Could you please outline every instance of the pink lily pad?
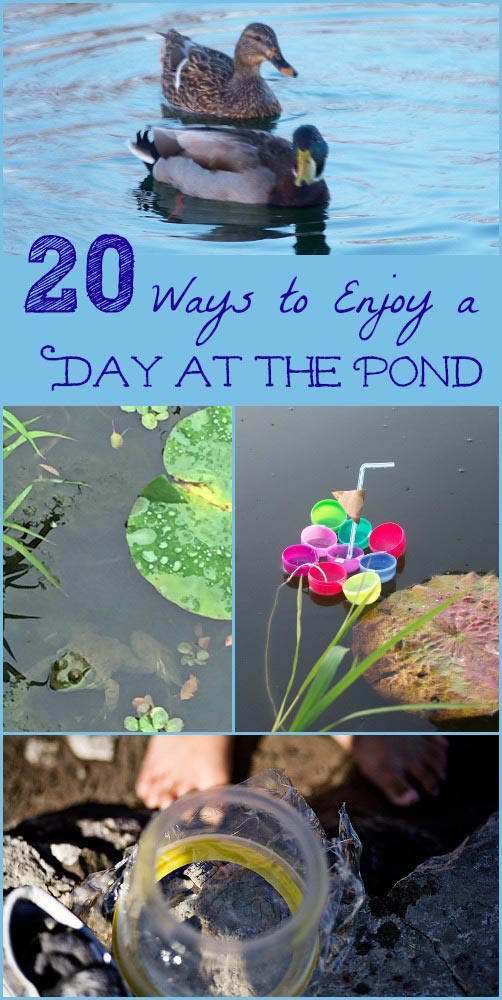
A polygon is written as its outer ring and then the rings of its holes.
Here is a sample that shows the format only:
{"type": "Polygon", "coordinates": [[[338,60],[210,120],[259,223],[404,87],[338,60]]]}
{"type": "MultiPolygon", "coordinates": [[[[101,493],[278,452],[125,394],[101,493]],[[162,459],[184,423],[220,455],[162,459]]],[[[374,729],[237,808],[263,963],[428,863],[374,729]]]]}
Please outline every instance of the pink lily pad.
{"type": "Polygon", "coordinates": [[[369,611],[353,630],[352,652],[360,661],[392,636],[443,601],[458,594],[463,595],[452,605],[390,650],[365,672],[365,679],[386,699],[405,704],[430,702],[439,704],[433,716],[437,720],[494,714],[498,708],[498,616],[499,590],[497,576],[470,574],[434,576],[428,582],[392,594],[376,608],[369,611]],[[457,709],[441,709],[440,703],[461,701],[466,707],[457,709]]]}

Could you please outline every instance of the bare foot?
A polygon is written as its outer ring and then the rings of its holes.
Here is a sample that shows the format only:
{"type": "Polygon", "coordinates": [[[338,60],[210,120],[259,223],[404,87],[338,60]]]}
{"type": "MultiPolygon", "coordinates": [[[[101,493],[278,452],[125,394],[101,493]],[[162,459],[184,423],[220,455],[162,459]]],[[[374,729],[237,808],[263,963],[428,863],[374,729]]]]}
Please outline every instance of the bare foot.
{"type": "Polygon", "coordinates": [[[441,782],[445,780],[448,748],[448,740],[442,736],[371,736],[339,736],[335,737],[344,748],[351,751],[358,766],[363,775],[379,788],[391,803],[400,806],[409,806],[418,802],[424,792],[432,796],[439,795],[441,782]]]}
{"type": "Polygon", "coordinates": [[[136,793],[145,803],[148,808],[165,808],[176,799],[190,791],[199,790],[229,783],[231,779],[231,737],[215,735],[201,736],[181,735],[151,736],[136,784],[136,793]]]}

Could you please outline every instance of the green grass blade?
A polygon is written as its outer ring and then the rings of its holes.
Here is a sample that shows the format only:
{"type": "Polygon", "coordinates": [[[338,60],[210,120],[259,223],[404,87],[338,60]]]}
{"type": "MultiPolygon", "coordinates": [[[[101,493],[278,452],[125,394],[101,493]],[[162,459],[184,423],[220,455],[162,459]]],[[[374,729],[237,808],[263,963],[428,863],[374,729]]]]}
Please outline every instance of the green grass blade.
{"type": "Polygon", "coordinates": [[[301,578],[298,583],[297,598],[296,633],[296,643],[291,673],[282,702],[276,717],[272,731],[273,732],[282,726],[282,716],[291,690],[295,680],[300,648],[301,634],[301,620],[302,598],[303,589],[301,578]]]}
{"type": "Polygon", "coordinates": [[[324,661],[331,649],[335,648],[340,641],[362,613],[367,601],[363,601],[360,606],[352,606],[338,632],[320,656],[303,682],[298,692],[286,712],[282,715],[281,724],[283,725],[298,703],[312,681],[321,668],[324,661]]]}
{"type": "Polygon", "coordinates": [[[41,455],[41,453],[34,442],[33,436],[33,432],[29,431],[24,423],[17,418],[11,411],[5,410],[3,412],[3,418],[5,422],[19,434],[22,439],[31,444],[37,453],[37,454],[41,455]]]}
{"type": "Polygon", "coordinates": [[[430,611],[420,616],[384,643],[357,665],[353,665],[349,671],[318,703],[316,719],[346,690],[389,650],[399,642],[431,620],[466,594],[468,592],[463,592],[443,602],[430,611]]]}
{"type": "Polygon", "coordinates": [[[26,545],[4,532],[3,538],[3,542],[6,546],[14,549],[20,554],[48,580],[53,586],[62,591],[61,583],[34,554],[26,545]]]}
{"type": "Polygon", "coordinates": [[[432,704],[428,703],[404,704],[357,711],[349,714],[343,717],[330,725],[318,731],[323,733],[329,732],[347,722],[355,719],[389,712],[408,711],[427,711],[432,712],[446,709],[451,710],[464,709],[467,707],[478,710],[485,710],[485,714],[491,714],[497,706],[492,703],[478,702],[469,703],[461,702],[440,702],[432,704]]]}
{"type": "Polygon", "coordinates": [[[32,537],[41,541],[45,541],[49,544],[54,544],[49,539],[44,536],[21,524],[4,519],[3,525],[4,529],[11,530],[15,530],[28,535],[32,537]]]}
{"type": "Polygon", "coordinates": [[[72,438],[65,435],[47,431],[34,431],[24,435],[20,435],[12,444],[3,446],[3,458],[5,459],[9,457],[15,449],[25,442],[29,442],[39,457],[43,458],[45,457],[36,444],[34,439],[47,438],[58,438],[66,440],[75,440],[72,438]]]}
{"type": "Polygon", "coordinates": [[[317,718],[317,704],[326,692],[329,686],[333,680],[344,657],[349,650],[341,646],[337,646],[328,650],[317,673],[312,682],[290,727],[290,731],[302,731],[309,726],[311,717],[317,718]]]}
{"type": "MultiPolygon", "coordinates": [[[[4,421],[3,442],[7,441],[17,432],[15,428],[9,425],[6,426],[5,414],[11,412],[4,410],[4,421]]],[[[37,422],[41,418],[38,416],[24,422],[24,426],[27,427],[37,422]]]]}
{"type": "Polygon", "coordinates": [[[12,502],[4,511],[3,515],[4,521],[9,519],[11,515],[24,501],[31,491],[32,487],[32,484],[29,485],[17,495],[17,496],[12,502]]]}

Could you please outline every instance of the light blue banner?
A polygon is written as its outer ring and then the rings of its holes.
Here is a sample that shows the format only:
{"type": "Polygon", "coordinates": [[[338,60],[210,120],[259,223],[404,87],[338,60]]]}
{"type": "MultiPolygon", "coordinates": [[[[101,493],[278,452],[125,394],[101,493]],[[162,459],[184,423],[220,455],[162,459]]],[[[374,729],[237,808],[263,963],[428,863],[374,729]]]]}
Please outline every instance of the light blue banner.
{"type": "Polygon", "coordinates": [[[137,253],[127,277],[119,279],[119,256],[115,248],[101,249],[102,267],[88,247],[79,247],[62,280],[52,271],[59,257],[50,249],[43,260],[30,263],[23,257],[4,257],[6,335],[1,395],[8,404],[127,404],[167,398],[172,405],[210,403],[286,405],[387,404],[495,404],[500,398],[499,258],[460,257],[395,257],[276,259],[272,268],[266,256],[228,260],[188,258],[144,252],[137,253]]]}

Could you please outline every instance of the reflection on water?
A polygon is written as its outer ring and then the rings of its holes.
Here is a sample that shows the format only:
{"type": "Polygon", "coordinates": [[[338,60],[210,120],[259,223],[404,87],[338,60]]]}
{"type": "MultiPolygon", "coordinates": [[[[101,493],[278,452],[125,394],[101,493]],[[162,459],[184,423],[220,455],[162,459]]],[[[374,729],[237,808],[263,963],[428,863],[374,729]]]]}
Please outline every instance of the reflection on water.
{"type": "MultiPolygon", "coordinates": [[[[47,582],[20,554],[4,548],[4,672],[5,694],[4,727],[7,731],[124,731],[124,717],[135,714],[131,700],[149,695],[174,718],[183,718],[186,731],[226,730],[231,727],[231,649],[225,645],[232,623],[198,618],[166,600],[139,574],[131,558],[125,537],[125,524],[140,490],[163,471],[162,454],[167,434],[179,418],[176,411],[153,431],[142,428],[137,414],[124,413],[118,408],[71,407],[35,408],[15,408],[16,415],[24,421],[39,416],[38,428],[67,435],[69,440],[53,437],[43,440],[43,459],[25,444],[10,455],[4,466],[5,501],[8,505],[27,483],[34,483],[31,494],[16,512],[17,520],[38,532],[46,540],[35,544],[33,551],[61,583],[61,591],[47,582]],[[179,687],[193,673],[200,683],[194,697],[182,701],[179,687]],[[181,663],[180,642],[195,650],[191,663],[181,663]],[[201,636],[209,656],[201,663],[193,663],[201,636]],[[113,428],[123,436],[122,448],[112,449],[109,439],[113,428]],[[59,470],[61,479],[88,484],[56,483],[48,467],[59,470]]],[[[184,407],[180,416],[186,416],[191,408],[184,407]]]]}
{"type": "Polygon", "coordinates": [[[498,173],[497,6],[492,3],[405,4],[279,3],[266,6],[202,3],[191,0],[178,7],[154,4],[12,4],[5,7],[5,159],[7,174],[5,243],[9,252],[21,253],[46,227],[47,218],[57,230],[89,242],[99,232],[120,232],[137,247],[161,246],[164,251],[234,253],[236,241],[241,251],[274,253],[399,252],[488,253],[497,250],[498,173]],[[184,124],[161,103],[158,30],[173,26],[206,44],[231,53],[244,24],[257,19],[272,25],[299,78],[284,78],[267,63],[262,72],[283,105],[283,116],[269,128],[287,138],[301,122],[315,123],[330,145],[325,177],[333,197],[327,211],[315,219],[211,203],[205,207],[188,200],[177,218],[168,219],[170,192],[153,189],[145,200],[142,167],[127,151],[126,142],[148,124],[184,124]]]}
{"type": "MultiPolygon", "coordinates": [[[[367,470],[364,483],[367,492],[363,514],[375,525],[390,521],[403,525],[407,536],[407,554],[399,559],[397,578],[382,588],[384,595],[411,586],[432,576],[449,572],[497,572],[498,563],[498,441],[497,412],[495,408],[274,407],[237,407],[235,423],[236,479],[236,725],[239,732],[268,730],[274,721],[265,688],[264,657],[266,630],[277,587],[285,580],[281,567],[281,553],[286,546],[297,543],[314,504],[337,490],[354,489],[362,462],[396,461],[395,469],[367,470]]],[[[343,597],[318,598],[308,593],[303,596],[301,645],[297,679],[300,683],[341,626],[349,606],[343,597]]],[[[294,581],[281,590],[271,632],[269,661],[274,695],[280,705],[292,667],[296,630],[296,585],[294,581]]],[[[356,710],[381,707],[386,703],[362,678],[316,723],[316,730],[356,710]]],[[[434,728],[429,719],[398,711],[349,723],[364,730],[422,730],[434,728]]],[[[461,728],[496,729],[498,723],[493,719],[462,720],[461,728]]],[[[341,643],[350,648],[350,634],[341,643]]],[[[440,726],[455,729],[457,722],[440,726]]]]}
{"type": "Polygon", "coordinates": [[[295,234],[294,252],[298,254],[330,254],[330,249],[326,241],[326,210],[322,207],[315,207],[302,210],[287,210],[261,206],[240,205],[178,196],[173,189],[156,181],[150,175],[134,193],[139,211],[160,216],[167,223],[173,226],[193,226],[198,232],[190,238],[205,241],[231,243],[247,243],[266,240],[290,238],[292,229],[295,234]]]}

